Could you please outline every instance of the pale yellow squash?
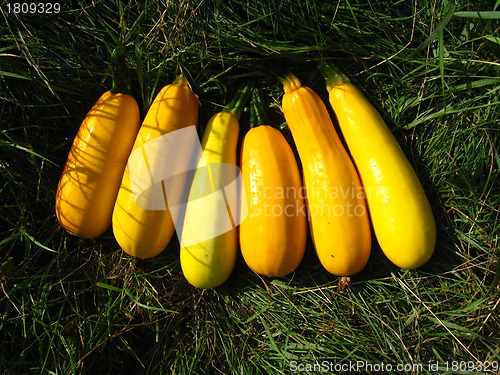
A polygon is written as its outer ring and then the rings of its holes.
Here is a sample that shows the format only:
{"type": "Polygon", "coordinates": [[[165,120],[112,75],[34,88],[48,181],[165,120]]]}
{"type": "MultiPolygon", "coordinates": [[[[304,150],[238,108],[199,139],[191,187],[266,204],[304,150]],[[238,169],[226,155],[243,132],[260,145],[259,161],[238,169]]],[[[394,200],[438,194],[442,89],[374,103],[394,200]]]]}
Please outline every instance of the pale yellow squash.
{"type": "Polygon", "coordinates": [[[366,192],[368,204],[375,234],[381,249],[394,264],[404,269],[412,269],[422,266],[430,259],[434,251],[436,240],[436,227],[432,209],[419,179],[410,163],[393,135],[378,112],[357,87],[350,83],[347,78],[336,70],[327,70],[327,86],[330,102],[338,120],[340,128],[359,172],[366,192]]]}
{"type": "Polygon", "coordinates": [[[204,289],[214,288],[224,283],[229,277],[234,267],[238,249],[239,187],[236,182],[239,174],[237,163],[237,149],[239,130],[239,116],[245,101],[249,94],[250,87],[244,86],[237,93],[234,99],[221,111],[211,117],[204,131],[201,143],[202,153],[192,183],[187,204],[181,238],[180,261],[182,270],[187,281],[197,288],[204,289]]]}
{"type": "Polygon", "coordinates": [[[227,205],[220,205],[216,199],[210,200],[203,200],[202,198],[218,191],[214,186],[221,187],[217,182],[209,179],[228,178],[220,176],[224,172],[212,170],[222,163],[236,164],[236,151],[239,129],[238,119],[234,114],[222,111],[218,113],[209,120],[201,143],[203,152],[192,184],[185,215],[183,234],[181,238],[180,263],[185,277],[191,285],[201,289],[207,289],[219,286],[230,276],[236,261],[238,237],[237,227],[233,224],[230,230],[220,233],[219,217],[227,217],[231,214],[231,208],[227,205]],[[198,243],[195,239],[202,235],[197,232],[202,230],[209,235],[202,238],[209,238],[198,243]],[[213,176],[207,178],[206,171],[213,176]]]}

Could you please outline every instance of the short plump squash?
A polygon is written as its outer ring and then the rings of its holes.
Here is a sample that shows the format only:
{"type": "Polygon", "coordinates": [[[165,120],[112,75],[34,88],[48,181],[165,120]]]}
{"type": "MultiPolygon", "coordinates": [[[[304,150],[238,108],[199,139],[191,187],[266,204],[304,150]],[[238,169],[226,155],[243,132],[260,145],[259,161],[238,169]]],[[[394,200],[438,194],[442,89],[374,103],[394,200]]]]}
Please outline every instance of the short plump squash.
{"type": "MultiPolygon", "coordinates": [[[[137,258],[152,258],[164,250],[170,241],[175,231],[174,222],[168,206],[164,209],[146,209],[136,203],[136,196],[134,195],[129,166],[126,167],[123,177],[113,213],[112,225],[114,235],[118,243],[125,252],[137,258]]],[[[132,152],[140,148],[146,153],[145,147],[148,142],[171,132],[191,126],[196,126],[198,122],[198,100],[182,74],[173,83],[166,86],[159,92],[151,105],[141,126],[134,144],[132,152]]],[[[157,163],[163,163],[160,149],[158,154],[149,153],[147,163],[150,170],[158,167],[157,163]]],[[[176,181],[181,191],[185,186],[186,180],[177,179],[176,181]]],[[[184,157],[189,151],[183,150],[184,157]]]]}
{"type": "Polygon", "coordinates": [[[55,206],[57,218],[62,227],[74,235],[86,239],[98,237],[110,226],[113,209],[129,154],[130,154],[140,123],[139,109],[136,100],[131,96],[126,94],[107,91],[95,103],[84,119],[78,131],[71,148],[57,188],[55,206]]]}
{"type": "Polygon", "coordinates": [[[242,142],[240,160],[243,185],[242,204],[245,214],[240,226],[240,248],[246,264],[256,273],[272,277],[284,276],[296,270],[302,259],[305,251],[307,234],[307,219],[303,188],[300,173],[292,149],[280,131],[273,127],[265,124],[265,110],[260,93],[257,91],[251,103],[251,123],[253,118],[256,123],[252,123],[242,142]]]}
{"type": "Polygon", "coordinates": [[[249,267],[258,274],[274,277],[284,276],[296,270],[302,260],[305,250],[307,231],[306,209],[300,174],[292,150],[279,130],[267,125],[261,125],[251,129],[245,136],[243,140],[241,155],[241,170],[245,194],[243,204],[246,204],[247,217],[240,223],[240,245],[243,257],[249,267]]]}
{"type": "Polygon", "coordinates": [[[309,224],[315,248],[320,261],[327,271],[335,275],[348,277],[361,271],[367,263],[371,249],[371,241],[370,224],[364,194],[359,177],[351,160],[339,139],[327,110],[320,97],[310,88],[302,85],[299,79],[293,75],[288,75],[283,81],[285,92],[282,101],[282,110],[295,142],[302,165],[305,190],[309,216],[309,224]]]}
{"type": "Polygon", "coordinates": [[[431,207],[417,175],[398,143],[378,112],[357,87],[350,83],[348,78],[331,66],[323,66],[326,75],[330,102],[338,120],[339,126],[361,177],[365,189],[372,222],[375,234],[381,249],[394,264],[404,269],[413,269],[421,266],[429,260],[434,251],[436,239],[436,226],[431,207]]]}

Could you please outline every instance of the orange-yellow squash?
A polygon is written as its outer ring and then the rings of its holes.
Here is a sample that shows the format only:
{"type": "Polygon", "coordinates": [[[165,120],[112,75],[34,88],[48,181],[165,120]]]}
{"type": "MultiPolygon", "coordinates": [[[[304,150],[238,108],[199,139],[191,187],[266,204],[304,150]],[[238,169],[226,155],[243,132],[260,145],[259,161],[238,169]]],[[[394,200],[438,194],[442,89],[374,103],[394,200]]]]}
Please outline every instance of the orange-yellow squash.
{"type": "Polygon", "coordinates": [[[262,275],[274,277],[284,276],[294,271],[299,265],[303,257],[306,244],[307,228],[306,209],[302,184],[300,173],[293,153],[289,145],[279,130],[267,125],[260,125],[250,129],[243,139],[241,153],[241,169],[244,191],[242,205],[246,205],[246,216],[240,224],[240,246],[243,257],[249,267],[255,272],[262,275]]]}
{"type": "MultiPolygon", "coordinates": [[[[112,224],[114,235],[118,243],[125,252],[137,258],[152,258],[164,250],[170,241],[174,233],[174,222],[167,203],[163,209],[147,209],[137,205],[131,181],[130,164],[125,170],[113,213],[112,224]]],[[[147,161],[147,168],[149,172],[164,161],[161,156],[162,149],[155,153],[148,153],[144,147],[149,142],[168,133],[198,124],[198,100],[182,74],[173,83],[166,86],[159,92],[151,105],[141,126],[134,144],[132,152],[141,148],[147,161]]],[[[179,190],[185,189],[186,180],[176,179],[179,190]]],[[[184,156],[190,153],[186,150],[182,150],[184,156]]],[[[161,188],[165,189],[162,180],[161,188]]]]}
{"type": "Polygon", "coordinates": [[[413,168],[379,113],[358,88],[351,84],[347,78],[334,68],[326,66],[327,84],[330,102],[338,120],[339,125],[353,159],[357,167],[365,189],[372,222],[375,234],[381,249],[394,264],[404,269],[414,269],[426,263],[433,254],[436,240],[436,227],[432,210],[423,188],[413,168]]]}
{"type": "Polygon", "coordinates": [[[55,203],[56,216],[61,226],[71,233],[85,239],[98,237],[108,228],[111,223],[113,209],[126,163],[140,125],[140,117],[138,105],[133,97],[126,94],[107,91],[96,102],[83,120],[71,147],[68,157],[57,188],[55,203]]]}
{"type": "Polygon", "coordinates": [[[338,276],[348,276],[360,272],[366,264],[370,255],[371,243],[370,223],[364,194],[359,177],[351,160],[339,139],[327,110],[320,97],[311,89],[302,85],[299,79],[292,74],[282,80],[285,92],[282,101],[282,108],[285,118],[292,133],[302,164],[305,190],[309,216],[309,224],[315,248],[320,261],[327,271],[338,276]]]}

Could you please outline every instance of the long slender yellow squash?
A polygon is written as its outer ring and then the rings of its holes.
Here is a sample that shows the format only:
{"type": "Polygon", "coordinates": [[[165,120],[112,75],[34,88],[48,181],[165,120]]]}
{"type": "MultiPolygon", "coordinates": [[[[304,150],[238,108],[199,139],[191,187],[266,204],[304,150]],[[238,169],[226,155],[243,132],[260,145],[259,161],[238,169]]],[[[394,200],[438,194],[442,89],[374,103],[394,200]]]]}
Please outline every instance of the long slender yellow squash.
{"type": "Polygon", "coordinates": [[[224,109],[211,117],[204,131],[201,143],[202,153],[193,180],[185,213],[185,218],[181,238],[180,263],[185,277],[189,283],[198,288],[205,289],[215,288],[225,282],[229,277],[233,269],[237,254],[238,242],[237,221],[239,213],[239,187],[235,182],[238,174],[237,165],[237,147],[239,131],[239,116],[250,89],[248,86],[244,86],[224,109]]]}
{"type": "Polygon", "coordinates": [[[436,240],[436,227],[432,210],[423,188],[414,170],[394,137],[378,112],[357,87],[350,83],[349,79],[332,66],[323,65],[323,70],[326,77],[330,102],[338,120],[343,135],[359,172],[366,191],[368,204],[375,234],[381,249],[394,264],[404,269],[414,269],[426,263],[433,254],[436,240]]]}
{"type": "MultiPolygon", "coordinates": [[[[118,243],[125,252],[137,258],[152,258],[164,250],[172,238],[175,228],[171,213],[167,204],[161,209],[149,209],[148,201],[139,206],[134,194],[130,171],[130,161],[123,176],[113,213],[112,224],[114,235],[118,243]]],[[[166,161],[162,158],[162,149],[152,151],[147,149],[148,143],[164,135],[190,126],[197,125],[198,119],[198,101],[184,76],[180,75],[173,83],[166,86],[159,92],[151,105],[141,126],[131,152],[141,149],[146,159],[147,171],[153,171],[166,161]]],[[[176,181],[180,190],[185,188],[186,180],[178,179],[176,181]]],[[[165,190],[164,182],[161,180],[161,189],[165,190]]],[[[183,150],[183,155],[189,155],[189,151],[183,150]]],[[[169,162],[175,163],[177,161],[173,160],[169,162]]]]}
{"type": "Polygon", "coordinates": [[[318,95],[311,89],[302,85],[297,77],[291,74],[282,80],[285,92],[282,101],[282,109],[286,120],[291,131],[302,163],[307,204],[309,213],[309,223],[314,245],[320,261],[327,271],[335,275],[347,277],[361,271],[367,263],[371,248],[370,224],[363,190],[357,173],[333,126],[331,119],[324,104],[318,95]]]}
{"type": "Polygon", "coordinates": [[[303,188],[300,173],[292,149],[279,130],[267,124],[261,103],[262,99],[256,93],[251,104],[251,128],[243,138],[241,152],[241,169],[244,191],[242,205],[246,205],[246,216],[240,225],[240,245],[243,257],[249,267],[255,272],[262,275],[276,277],[287,275],[297,269],[303,257],[306,245],[307,231],[306,209],[303,188]]]}
{"type": "MultiPolygon", "coordinates": [[[[117,68],[113,65],[113,86],[110,91],[104,92],[87,114],[81,124],[72,145],[63,171],[59,181],[56,194],[55,205],[56,216],[61,226],[71,233],[85,239],[98,237],[110,226],[113,208],[116,199],[122,176],[138,130],[140,125],[140,114],[136,100],[130,95],[123,92],[127,90],[117,72],[117,68]]],[[[114,64],[120,64],[123,57],[113,53],[114,64]]]]}

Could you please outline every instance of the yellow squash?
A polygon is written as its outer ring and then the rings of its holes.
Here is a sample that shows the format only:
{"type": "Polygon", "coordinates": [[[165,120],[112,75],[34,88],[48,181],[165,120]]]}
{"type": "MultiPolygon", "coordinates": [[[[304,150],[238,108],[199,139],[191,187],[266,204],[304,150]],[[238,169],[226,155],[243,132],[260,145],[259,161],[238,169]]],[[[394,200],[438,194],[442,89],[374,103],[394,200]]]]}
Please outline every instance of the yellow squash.
{"type": "Polygon", "coordinates": [[[360,175],[365,189],[375,234],[381,249],[394,264],[404,269],[414,269],[426,263],[433,254],[436,240],[436,227],[431,207],[416,173],[397,142],[380,115],[359,89],[349,82],[348,78],[332,67],[324,66],[330,102],[338,120],[341,130],[360,175]]]}
{"type": "MultiPolygon", "coordinates": [[[[125,170],[113,213],[112,224],[114,235],[121,248],[127,253],[138,258],[151,258],[163,251],[170,241],[174,232],[174,222],[167,204],[167,209],[145,209],[137,205],[132,185],[129,165],[125,170]]],[[[198,117],[198,101],[188,84],[185,77],[181,75],[171,84],[166,86],[160,91],[151,105],[137,135],[132,152],[141,148],[148,159],[147,163],[148,169],[156,168],[158,163],[163,162],[161,155],[147,154],[144,146],[149,142],[168,133],[191,126],[197,125],[198,117]]],[[[176,179],[180,190],[184,188],[185,180],[176,179]]]]}
{"type": "Polygon", "coordinates": [[[304,255],[307,231],[306,208],[303,197],[304,193],[300,175],[292,150],[279,130],[267,125],[261,125],[251,129],[245,136],[242,146],[241,159],[241,170],[246,199],[241,203],[246,205],[247,215],[240,225],[240,245],[243,257],[249,267],[258,274],[277,277],[286,275],[294,271],[299,265],[304,255]]]}
{"type": "Polygon", "coordinates": [[[57,188],[55,206],[57,219],[63,228],[75,235],[85,239],[98,237],[108,228],[111,222],[113,207],[116,199],[122,176],[140,124],[140,117],[138,105],[133,97],[126,94],[107,91],[95,103],[84,119],[78,131],[71,148],[57,188]]]}
{"type": "Polygon", "coordinates": [[[242,204],[245,208],[240,227],[240,246],[244,260],[253,271],[262,275],[276,277],[287,275],[297,269],[303,257],[306,245],[307,231],[306,208],[304,198],[304,192],[298,166],[291,148],[280,131],[270,125],[261,125],[266,121],[263,108],[259,105],[261,101],[258,93],[252,102],[251,113],[257,122],[246,134],[242,142],[241,155],[241,169],[244,193],[242,197],[242,204]]]}
{"type": "Polygon", "coordinates": [[[348,276],[360,272],[367,263],[371,248],[370,224],[363,190],[356,171],[334,128],[326,107],[318,95],[308,87],[303,86],[297,77],[289,75],[282,81],[285,91],[282,102],[282,109],[286,120],[291,131],[302,163],[311,234],[318,257],[327,271],[338,276],[348,276]]]}
{"type": "Polygon", "coordinates": [[[239,131],[239,116],[243,103],[248,95],[249,87],[244,86],[237,94],[232,102],[223,110],[211,117],[204,131],[201,143],[202,153],[192,183],[187,204],[181,238],[180,261],[184,275],[188,282],[197,288],[204,289],[216,288],[229,278],[236,260],[238,243],[237,220],[239,216],[239,186],[235,183],[238,175],[237,160],[237,147],[239,131]]]}

